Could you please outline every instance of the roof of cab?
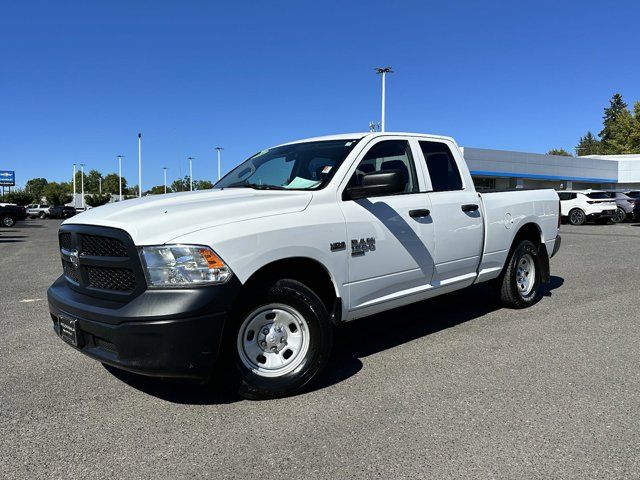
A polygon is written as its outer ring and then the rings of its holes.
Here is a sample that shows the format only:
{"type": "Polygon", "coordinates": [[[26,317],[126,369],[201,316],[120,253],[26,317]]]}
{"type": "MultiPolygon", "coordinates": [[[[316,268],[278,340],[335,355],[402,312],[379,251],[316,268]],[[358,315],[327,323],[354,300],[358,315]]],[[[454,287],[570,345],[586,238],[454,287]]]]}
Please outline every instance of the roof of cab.
{"type": "Polygon", "coordinates": [[[365,137],[372,138],[386,136],[416,136],[434,139],[449,140],[455,143],[453,138],[444,136],[420,133],[400,132],[390,132],[363,132],[339,134],[307,138],[284,143],[277,146],[287,145],[306,142],[317,141],[344,140],[348,140],[361,139],[365,137]]]}

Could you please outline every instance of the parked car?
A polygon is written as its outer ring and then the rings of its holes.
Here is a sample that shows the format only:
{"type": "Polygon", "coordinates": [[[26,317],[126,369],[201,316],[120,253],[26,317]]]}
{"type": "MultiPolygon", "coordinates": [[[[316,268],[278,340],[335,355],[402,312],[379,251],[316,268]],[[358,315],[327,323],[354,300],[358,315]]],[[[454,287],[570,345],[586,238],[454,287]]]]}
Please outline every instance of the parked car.
{"type": "Polygon", "coordinates": [[[581,225],[588,221],[595,221],[604,223],[610,221],[615,215],[617,208],[616,202],[611,199],[605,191],[585,190],[581,191],[577,190],[557,192],[560,199],[562,217],[568,220],[571,225],[581,225]]]}
{"type": "Polygon", "coordinates": [[[47,217],[49,213],[49,205],[43,204],[32,204],[27,206],[27,213],[29,217],[33,219],[35,218],[39,218],[43,219],[47,217]]]}
{"type": "Polygon", "coordinates": [[[58,205],[60,206],[54,206],[49,208],[49,212],[48,216],[51,218],[62,219],[69,218],[73,216],[77,213],[75,208],[70,206],[64,206],[58,205]]]}
{"type": "MultiPolygon", "coordinates": [[[[146,197],[92,209],[64,222],[58,234],[64,274],[48,289],[48,302],[55,332],[74,348],[108,365],[148,375],[207,380],[217,363],[218,352],[240,394],[249,398],[269,398],[293,394],[311,385],[326,365],[331,351],[333,326],[490,280],[504,305],[513,308],[528,308],[540,298],[541,284],[550,281],[549,259],[560,249],[560,216],[558,195],[552,190],[477,193],[462,153],[453,139],[419,134],[369,133],[330,136],[300,141],[263,150],[232,170],[214,188],[173,196],[146,197]]],[[[398,328],[390,317],[389,328],[398,328]]]]}
{"type": "Polygon", "coordinates": [[[636,203],[640,203],[640,198],[635,199],[624,193],[613,191],[608,191],[607,194],[609,198],[614,199],[617,205],[616,212],[612,218],[612,222],[618,223],[633,217],[633,211],[636,203]]]}
{"type": "Polygon", "coordinates": [[[625,191],[624,193],[631,198],[636,199],[640,199],[640,191],[625,191]]]}
{"type": "Polygon", "coordinates": [[[25,207],[19,206],[12,204],[4,203],[0,205],[0,226],[8,228],[13,227],[17,221],[26,219],[26,211],[25,207]]]}

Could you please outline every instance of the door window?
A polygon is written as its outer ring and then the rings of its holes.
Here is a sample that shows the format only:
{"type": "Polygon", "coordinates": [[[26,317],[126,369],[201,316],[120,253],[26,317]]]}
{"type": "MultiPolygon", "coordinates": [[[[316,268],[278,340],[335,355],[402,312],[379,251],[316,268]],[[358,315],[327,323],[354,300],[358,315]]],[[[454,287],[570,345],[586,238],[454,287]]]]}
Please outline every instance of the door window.
{"type": "Polygon", "coordinates": [[[418,184],[409,142],[405,140],[386,140],[376,144],[371,148],[360,162],[353,175],[349,181],[347,187],[361,186],[364,175],[374,172],[383,172],[395,170],[400,172],[404,180],[405,187],[402,193],[412,193],[418,191],[418,184]]]}
{"type": "Polygon", "coordinates": [[[462,180],[456,163],[452,153],[448,146],[444,143],[439,142],[421,141],[419,143],[428,169],[432,185],[433,192],[462,190],[462,180]]]}

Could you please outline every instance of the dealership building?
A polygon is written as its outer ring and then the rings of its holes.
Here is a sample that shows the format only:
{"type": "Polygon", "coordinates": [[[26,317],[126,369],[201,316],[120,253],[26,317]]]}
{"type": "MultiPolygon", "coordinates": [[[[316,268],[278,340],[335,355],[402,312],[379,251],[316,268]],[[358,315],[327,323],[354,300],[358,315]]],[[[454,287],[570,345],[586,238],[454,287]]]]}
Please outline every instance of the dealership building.
{"type": "Polygon", "coordinates": [[[593,189],[640,190],[640,154],[591,156],[575,157],[464,147],[464,156],[478,189],[537,188],[574,189],[593,189]]]}

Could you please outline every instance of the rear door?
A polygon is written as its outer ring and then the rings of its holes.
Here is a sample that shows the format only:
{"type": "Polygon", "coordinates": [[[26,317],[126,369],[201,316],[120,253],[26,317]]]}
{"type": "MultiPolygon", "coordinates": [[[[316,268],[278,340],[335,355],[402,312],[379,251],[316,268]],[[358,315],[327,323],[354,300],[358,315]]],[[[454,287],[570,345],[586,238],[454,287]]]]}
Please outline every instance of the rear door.
{"type": "Polygon", "coordinates": [[[434,245],[433,226],[428,211],[430,207],[422,170],[415,165],[416,154],[407,137],[385,136],[375,138],[370,142],[351,168],[339,190],[339,204],[345,217],[347,229],[349,309],[355,310],[399,299],[427,289],[433,274],[433,251],[434,245]],[[366,173],[396,169],[402,172],[405,182],[405,189],[402,193],[354,200],[344,200],[344,190],[350,186],[358,185],[366,173]]]}
{"type": "Polygon", "coordinates": [[[421,161],[424,168],[429,190],[431,215],[435,236],[435,268],[432,283],[437,286],[463,281],[474,282],[481,256],[483,244],[483,221],[480,209],[480,200],[459,151],[453,143],[446,140],[428,140],[418,139],[421,161]]]}

